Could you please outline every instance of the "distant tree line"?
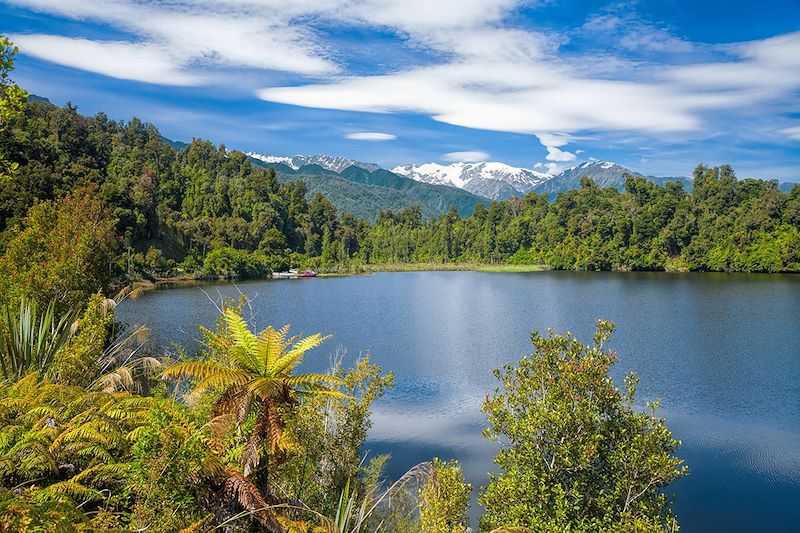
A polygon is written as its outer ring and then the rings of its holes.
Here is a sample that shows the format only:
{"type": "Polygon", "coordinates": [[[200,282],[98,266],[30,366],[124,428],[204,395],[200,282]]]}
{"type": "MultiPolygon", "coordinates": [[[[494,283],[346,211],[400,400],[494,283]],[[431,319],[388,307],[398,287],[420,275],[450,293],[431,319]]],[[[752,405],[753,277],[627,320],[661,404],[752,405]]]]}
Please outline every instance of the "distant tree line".
{"type": "Polygon", "coordinates": [[[599,188],[588,178],[582,179],[581,188],[561,193],[551,204],[544,195],[534,194],[477,207],[470,218],[462,219],[452,213],[424,222],[415,210],[382,214],[361,245],[363,259],[369,262],[503,262],[547,265],[555,269],[588,270],[674,270],[763,272],[800,271],[800,185],[787,194],[779,192],[776,181],[738,180],[729,166],[709,167],[699,165],[694,172],[694,191],[689,195],[677,181],[660,187],[640,177],[627,177],[624,193],[612,188],[599,188]]]}

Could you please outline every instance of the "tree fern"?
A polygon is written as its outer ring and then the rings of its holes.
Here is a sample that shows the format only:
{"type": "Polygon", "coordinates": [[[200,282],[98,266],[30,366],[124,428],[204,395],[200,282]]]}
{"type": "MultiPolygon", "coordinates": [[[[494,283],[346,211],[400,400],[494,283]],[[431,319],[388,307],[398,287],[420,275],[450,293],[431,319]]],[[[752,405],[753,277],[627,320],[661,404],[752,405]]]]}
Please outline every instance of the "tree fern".
{"type": "MultiPolygon", "coordinates": [[[[343,395],[337,389],[342,383],[338,377],[321,374],[293,374],[294,369],[299,365],[307,351],[317,347],[329,338],[317,334],[301,339],[297,336],[289,336],[290,325],[277,329],[270,326],[258,333],[254,333],[236,309],[226,308],[218,331],[203,330],[209,347],[208,357],[204,360],[180,362],[164,370],[163,379],[190,378],[194,380],[193,396],[213,388],[219,394],[213,408],[214,417],[229,415],[235,419],[240,430],[247,419],[255,420],[243,446],[235,454],[241,457],[242,467],[247,477],[261,464],[262,444],[266,442],[271,451],[283,447],[282,423],[279,414],[280,407],[305,395],[326,394],[343,395]]],[[[215,424],[215,429],[229,427],[223,424],[215,424]]]]}

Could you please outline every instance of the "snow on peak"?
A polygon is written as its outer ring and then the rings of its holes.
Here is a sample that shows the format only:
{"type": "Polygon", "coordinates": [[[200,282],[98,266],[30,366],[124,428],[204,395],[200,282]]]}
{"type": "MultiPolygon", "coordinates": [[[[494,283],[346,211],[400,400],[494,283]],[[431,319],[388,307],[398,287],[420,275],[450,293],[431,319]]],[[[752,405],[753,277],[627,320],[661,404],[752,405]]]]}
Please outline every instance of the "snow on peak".
{"type": "Polygon", "coordinates": [[[285,164],[296,170],[305,165],[315,164],[327,169],[338,173],[351,166],[355,166],[366,169],[371,172],[380,169],[378,165],[371,163],[366,163],[338,156],[333,156],[322,154],[318,154],[310,156],[302,155],[297,155],[290,157],[259,154],[255,152],[247,152],[248,156],[266,163],[280,163],[285,164]]]}
{"type": "Polygon", "coordinates": [[[469,164],[460,162],[447,165],[443,165],[435,163],[427,163],[419,165],[412,165],[398,166],[392,169],[392,172],[411,178],[417,181],[442,185],[454,186],[460,188],[464,188],[466,182],[462,178],[464,167],[469,164]]]}
{"type": "Polygon", "coordinates": [[[516,167],[499,162],[458,162],[447,165],[432,163],[398,166],[391,170],[398,174],[423,182],[457,187],[488,198],[498,199],[514,195],[524,194],[530,191],[538,184],[550,178],[550,174],[529,169],[516,167]]]}
{"type": "Polygon", "coordinates": [[[246,152],[247,156],[261,161],[267,163],[280,163],[285,164],[291,167],[297,169],[293,166],[292,159],[293,158],[281,156],[266,155],[254,152],[246,152]]]}
{"type": "Polygon", "coordinates": [[[566,170],[577,169],[584,169],[590,167],[601,168],[607,170],[618,166],[620,166],[613,162],[600,160],[589,160],[583,162],[576,166],[571,167],[566,170]]]}

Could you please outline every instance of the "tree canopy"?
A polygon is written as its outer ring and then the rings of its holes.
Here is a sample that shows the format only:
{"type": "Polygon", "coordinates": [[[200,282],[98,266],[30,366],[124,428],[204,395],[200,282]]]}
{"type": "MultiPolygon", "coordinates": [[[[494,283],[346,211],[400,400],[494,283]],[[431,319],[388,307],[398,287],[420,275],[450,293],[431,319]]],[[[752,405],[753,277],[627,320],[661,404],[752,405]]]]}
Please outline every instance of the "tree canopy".
{"type": "Polygon", "coordinates": [[[618,354],[603,347],[615,328],[610,322],[599,321],[593,345],[587,346],[568,334],[543,336],[532,333],[533,354],[520,360],[517,366],[507,365],[494,373],[502,385],[485,402],[484,409],[490,420],[485,435],[500,444],[500,450],[495,459],[500,473],[490,476],[490,482],[480,501],[487,509],[481,521],[481,531],[517,526],[536,532],[563,531],[589,532],[602,531],[676,531],[677,523],[670,510],[669,501],[661,489],[687,472],[681,460],[673,455],[679,443],[665,426],[665,421],[655,415],[656,403],[643,413],[634,409],[637,378],[632,374],[626,377],[624,390],[617,389],[608,373],[618,354]]]}

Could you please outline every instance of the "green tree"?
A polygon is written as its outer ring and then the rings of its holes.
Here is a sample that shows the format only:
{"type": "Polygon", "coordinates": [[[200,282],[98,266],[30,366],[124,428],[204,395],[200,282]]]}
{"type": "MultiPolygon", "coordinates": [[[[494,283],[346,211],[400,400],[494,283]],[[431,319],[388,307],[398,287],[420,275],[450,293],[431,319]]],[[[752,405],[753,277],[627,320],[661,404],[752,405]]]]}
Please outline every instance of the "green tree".
{"type": "Polygon", "coordinates": [[[494,373],[502,385],[483,405],[490,421],[484,435],[500,443],[501,448],[494,460],[501,472],[490,476],[490,483],[480,500],[487,510],[480,524],[483,532],[503,527],[522,527],[541,532],[558,531],[674,531],[677,525],[663,488],[687,472],[681,460],[673,455],[679,444],[656,413],[657,403],[644,413],[634,410],[634,401],[637,379],[633,374],[626,377],[624,391],[616,388],[608,372],[617,358],[616,353],[605,349],[604,344],[615,329],[612,323],[599,320],[593,346],[585,346],[569,334],[543,336],[532,333],[533,354],[520,360],[517,367],[507,365],[494,373]]]}
{"type": "MultiPolygon", "coordinates": [[[[19,115],[24,105],[27,93],[14,83],[10,76],[14,66],[14,57],[19,50],[7,37],[0,35],[0,134],[4,131],[10,120],[19,115]]],[[[0,151],[0,180],[8,179],[18,168],[19,164],[10,160],[5,152],[0,151]]],[[[3,148],[3,143],[0,143],[0,150],[3,148]]]]}
{"type": "Polygon", "coordinates": [[[421,531],[428,533],[465,533],[469,531],[468,524],[469,497],[472,489],[470,485],[465,482],[459,463],[455,461],[442,461],[437,458],[432,461],[432,475],[426,479],[420,491],[420,523],[421,531]]]}
{"type": "Polygon", "coordinates": [[[14,302],[23,296],[43,307],[54,301],[57,311],[82,308],[92,294],[107,287],[114,276],[111,265],[118,241],[110,214],[97,195],[97,186],[88,185],[78,189],[58,202],[44,202],[32,208],[23,222],[12,230],[5,254],[0,260],[0,298],[14,302]]]}
{"type": "Polygon", "coordinates": [[[275,474],[295,499],[302,501],[315,510],[329,516],[333,516],[341,492],[349,481],[353,490],[364,492],[364,482],[359,477],[363,460],[362,451],[371,423],[371,407],[374,401],[383,396],[386,390],[394,385],[393,373],[383,374],[380,366],[370,363],[367,356],[358,360],[352,369],[346,370],[338,363],[331,372],[342,380],[342,389],[347,397],[335,398],[321,396],[310,398],[286,414],[287,424],[286,428],[295,450],[275,474]]]}
{"type": "MultiPolygon", "coordinates": [[[[205,360],[179,362],[166,369],[161,376],[165,379],[191,378],[196,380],[193,389],[194,394],[214,389],[220,393],[214,403],[213,417],[230,416],[240,427],[253,417],[250,433],[242,451],[242,468],[246,477],[255,471],[262,459],[262,446],[265,442],[272,453],[285,446],[282,435],[284,426],[279,413],[281,407],[294,403],[302,396],[328,395],[338,397],[344,396],[333,388],[341,384],[341,378],[327,374],[293,374],[294,370],[301,362],[306,352],[320,345],[328,338],[317,334],[300,339],[296,336],[288,337],[289,326],[276,330],[270,326],[257,334],[252,332],[238,310],[228,307],[224,312],[223,329],[217,332],[204,329],[211,351],[205,360]]],[[[262,490],[266,489],[262,481],[262,490]]]]}

